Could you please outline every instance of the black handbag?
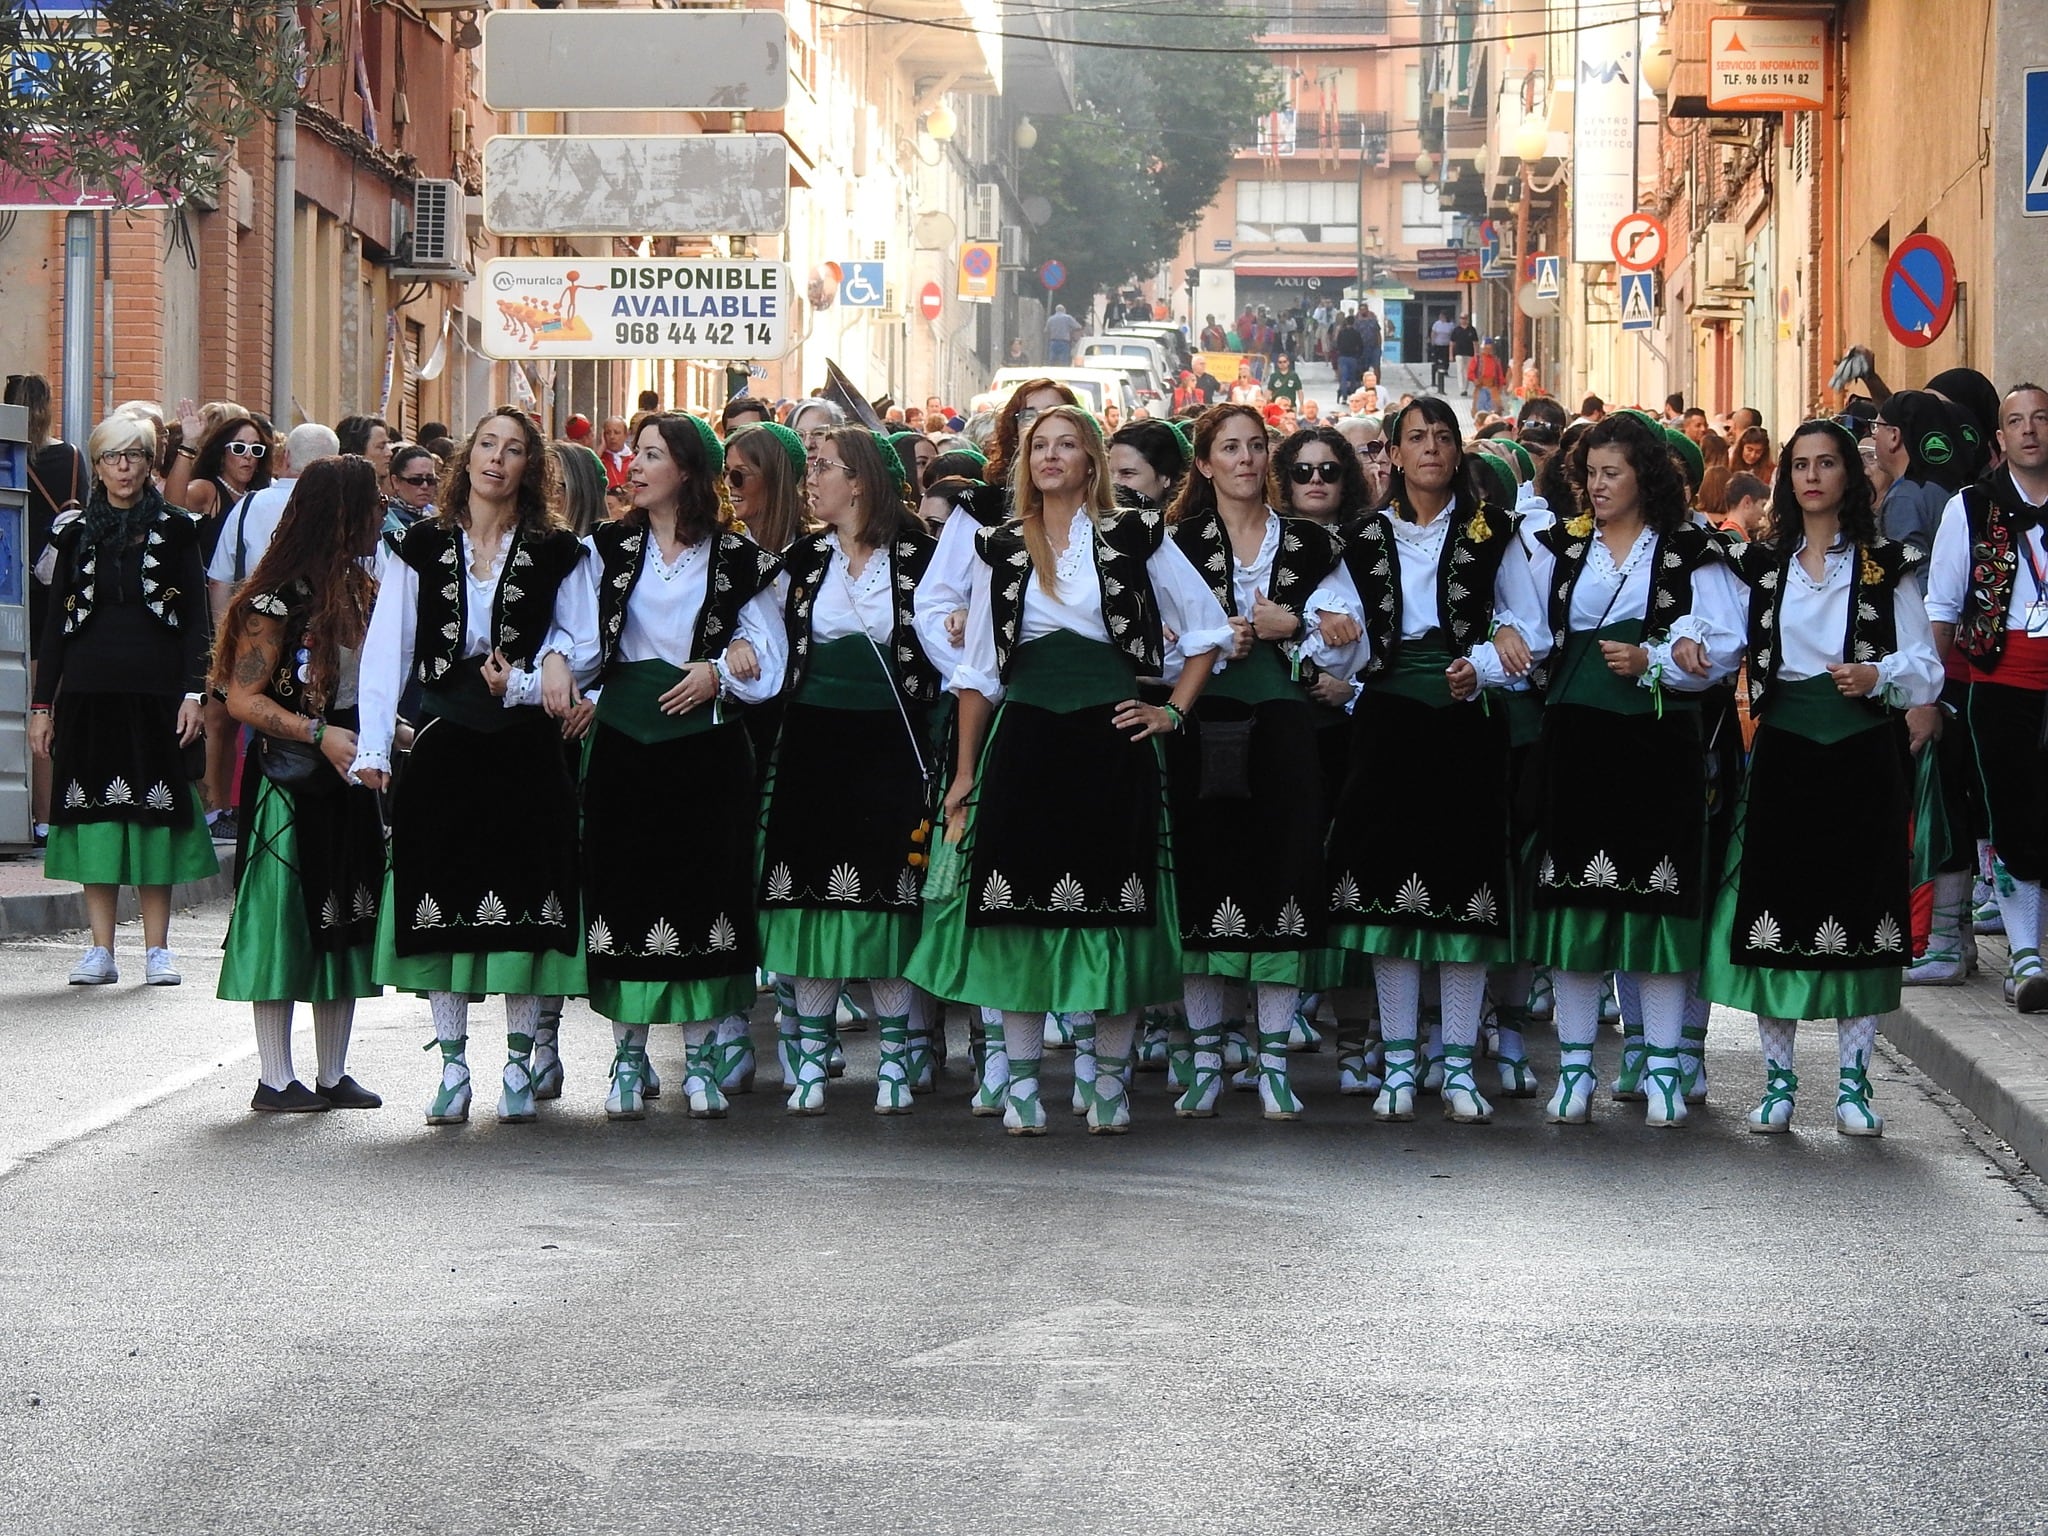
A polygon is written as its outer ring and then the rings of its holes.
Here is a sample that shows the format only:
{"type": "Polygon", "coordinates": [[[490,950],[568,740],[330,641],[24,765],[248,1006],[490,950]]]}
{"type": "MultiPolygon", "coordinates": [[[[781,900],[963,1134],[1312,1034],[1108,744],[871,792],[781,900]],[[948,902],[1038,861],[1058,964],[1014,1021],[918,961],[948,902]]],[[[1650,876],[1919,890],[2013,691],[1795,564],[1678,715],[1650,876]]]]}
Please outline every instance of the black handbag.
{"type": "Polygon", "coordinates": [[[297,790],[308,790],[323,787],[340,787],[342,781],[327,761],[321,749],[313,744],[279,738],[265,734],[258,738],[258,761],[264,776],[278,785],[297,790]]]}
{"type": "Polygon", "coordinates": [[[1248,799],[1252,796],[1250,777],[1250,747],[1254,719],[1248,717],[1234,720],[1203,719],[1197,722],[1197,745],[1200,767],[1198,798],[1203,800],[1248,799]]]}

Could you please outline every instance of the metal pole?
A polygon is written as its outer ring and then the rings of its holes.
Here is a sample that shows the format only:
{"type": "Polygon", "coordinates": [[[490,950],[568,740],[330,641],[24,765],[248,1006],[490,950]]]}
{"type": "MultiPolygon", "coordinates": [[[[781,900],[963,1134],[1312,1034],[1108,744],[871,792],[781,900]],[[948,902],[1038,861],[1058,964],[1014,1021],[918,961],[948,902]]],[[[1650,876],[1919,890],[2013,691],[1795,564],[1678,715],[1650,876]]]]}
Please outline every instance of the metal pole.
{"type": "MultiPolygon", "coordinates": [[[[276,115],[271,337],[271,420],[279,433],[289,432],[293,426],[293,372],[296,169],[296,110],[287,107],[276,115]]],[[[279,29],[297,29],[296,6],[280,3],[277,13],[279,29]]]]}
{"type": "Polygon", "coordinates": [[[62,424],[65,440],[83,447],[93,425],[92,400],[94,342],[93,297],[95,263],[94,217],[90,212],[68,212],[65,219],[64,258],[62,392],[62,424]]]}
{"type": "Polygon", "coordinates": [[[101,264],[100,279],[102,310],[102,366],[100,372],[102,384],[102,416],[111,416],[113,412],[116,375],[114,356],[114,310],[115,300],[111,235],[112,213],[110,209],[101,215],[101,264]]]}

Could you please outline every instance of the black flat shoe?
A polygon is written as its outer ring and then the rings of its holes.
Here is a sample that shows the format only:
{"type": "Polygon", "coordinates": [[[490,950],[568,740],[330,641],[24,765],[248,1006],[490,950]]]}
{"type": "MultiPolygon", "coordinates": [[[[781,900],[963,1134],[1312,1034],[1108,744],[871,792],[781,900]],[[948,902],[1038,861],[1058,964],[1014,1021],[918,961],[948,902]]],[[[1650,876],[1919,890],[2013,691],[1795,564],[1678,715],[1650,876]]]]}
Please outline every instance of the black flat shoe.
{"type": "Polygon", "coordinates": [[[282,1089],[273,1089],[260,1083],[251,1101],[251,1109],[258,1112],[275,1113],[310,1113],[325,1112],[331,1107],[330,1101],[294,1079],[282,1089]]]}
{"type": "Polygon", "coordinates": [[[380,1096],[364,1088],[349,1075],[344,1075],[333,1084],[318,1087],[317,1093],[331,1108],[374,1110],[382,1107],[383,1101],[380,1096]]]}

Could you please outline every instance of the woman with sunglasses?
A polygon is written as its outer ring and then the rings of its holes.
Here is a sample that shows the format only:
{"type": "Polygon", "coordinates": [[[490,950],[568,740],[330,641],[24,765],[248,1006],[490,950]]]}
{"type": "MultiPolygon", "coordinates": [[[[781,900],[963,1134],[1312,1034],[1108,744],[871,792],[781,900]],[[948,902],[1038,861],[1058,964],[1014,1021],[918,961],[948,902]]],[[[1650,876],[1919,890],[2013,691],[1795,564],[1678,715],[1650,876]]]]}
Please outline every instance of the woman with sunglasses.
{"type": "Polygon", "coordinates": [[[1193,564],[1228,617],[1235,641],[1226,669],[1211,676],[1184,739],[1169,750],[1184,1003],[1193,1047],[1190,1085],[1175,1107],[1184,1118],[1212,1116],[1220,1093],[1227,997],[1240,984],[1251,992],[1256,1029],[1257,1087],[1266,1119],[1292,1120],[1302,1113],[1289,1081],[1287,1054],[1308,966],[1322,939],[1325,804],[1313,709],[1283,645],[1302,636],[1301,606],[1331,573],[1341,546],[1333,534],[1317,524],[1283,518],[1268,506],[1268,433],[1257,409],[1222,405],[1205,413],[1195,426],[1194,467],[1168,514],[1173,540],[1193,564]]]}
{"type": "Polygon", "coordinates": [[[1333,592],[1310,600],[1334,664],[1359,676],[1350,771],[1329,831],[1332,941],[1372,957],[1384,1047],[1384,1079],[1373,1106],[1377,1119],[1410,1120],[1423,1078],[1419,1057],[1423,970],[1434,963],[1440,976],[1443,1114],[1461,1123],[1486,1123],[1492,1112],[1473,1075],[1488,969],[1512,959],[1513,886],[1507,796],[1506,718],[1489,697],[1526,674],[1548,651],[1538,591],[1510,512],[1481,497],[1473,482],[1454,409],[1436,397],[1422,397],[1388,418],[1393,473],[1390,507],[1355,524],[1333,592]],[[1413,786],[1449,772],[1444,794],[1415,796],[1413,786]]]}
{"type": "Polygon", "coordinates": [[[903,978],[920,929],[922,868],[928,850],[927,773],[932,748],[925,726],[941,682],[917,635],[911,600],[935,547],[904,500],[902,468],[885,438],[851,426],[827,432],[806,463],[811,509],[824,531],[797,539],[785,553],[790,692],[764,798],[759,892],[763,967],[794,980],[796,1018],[778,1023],[790,1114],[824,1114],[838,1000],[845,980],[872,983],[881,1045],[875,1112],[909,1114],[914,1086],[925,1074],[929,1042],[912,1036],[912,990],[903,978]],[[849,763],[860,765],[856,783],[848,780],[849,763]]]}
{"type": "Polygon", "coordinates": [[[407,528],[386,560],[361,665],[361,729],[352,777],[376,790],[389,788],[400,698],[410,680],[420,684],[422,721],[390,805],[390,867],[377,938],[377,980],[428,997],[443,1071],[426,1123],[459,1125],[468,1119],[473,1090],[466,1053],[470,998],[504,996],[508,1058],[501,1075],[500,1122],[525,1123],[536,1119],[536,1083],[552,1065],[536,1048],[541,999],[586,991],[578,892],[576,800],[555,719],[570,703],[569,673],[587,677],[596,653],[596,621],[587,584],[571,579],[586,553],[560,518],[556,464],[529,415],[507,405],[485,415],[459,451],[437,516],[407,528]]]}
{"type": "Polygon", "coordinates": [[[648,1081],[647,1040],[652,1025],[680,1024],[686,1045],[688,1113],[698,1119],[726,1114],[725,1066],[713,1044],[717,1022],[751,1009],[759,947],[753,894],[757,781],[748,734],[732,703],[760,704],[779,692],[785,666],[774,556],[742,535],[723,529],[717,487],[725,453],[709,426],[689,414],[649,416],[641,425],[627,479],[635,510],[590,532],[582,574],[597,615],[598,655],[594,715],[587,721],[571,699],[570,733],[590,736],[583,766],[583,885],[591,1007],[612,1023],[616,1051],[606,1112],[613,1119],[642,1119],[648,1081]],[[692,809],[687,817],[649,817],[679,786],[688,785],[692,809]]]}
{"type": "Polygon", "coordinates": [[[1360,513],[1379,510],[1386,504],[1390,474],[1386,431],[1379,418],[1367,415],[1351,415],[1343,418],[1336,427],[1351,446],[1359,462],[1367,492],[1367,503],[1360,513]]]}
{"type": "Polygon", "coordinates": [[[1768,532],[1730,555],[1748,590],[1748,697],[1758,726],[1706,948],[1702,991],[1709,1000],[1755,1013],[1762,1041],[1767,1086],[1747,1125],[1757,1133],[1785,1133],[1794,1112],[1796,1022],[1834,1017],[1840,1053],[1835,1125],[1844,1136],[1881,1136],[1884,1120],[1871,1106],[1868,1072],[1879,1017],[1899,1006],[1903,966],[1910,957],[1909,810],[1905,710],[1937,700],[1944,677],[1922,595],[1924,553],[1881,536],[1853,436],[1831,422],[1809,421],[1794,431],[1779,465],[1768,532]],[[1824,785],[1828,814],[1813,815],[1816,791],[1824,785]]]}
{"type": "Polygon", "coordinates": [[[177,985],[181,980],[167,939],[173,885],[214,875],[218,866],[191,781],[198,776],[192,758],[201,730],[210,625],[197,529],[189,515],[168,503],[151,482],[157,431],[146,419],[117,415],[96,425],[86,445],[96,477],[84,515],[58,533],[50,609],[38,659],[27,734],[32,752],[53,762],[53,802],[45,871],[49,878],[82,882],[93,942],[69,977],[74,985],[102,985],[119,980],[112,947],[120,886],[137,885],[145,932],[145,985],[177,985]]]}
{"type": "Polygon", "coordinates": [[[1035,417],[1013,468],[1014,521],[980,534],[965,655],[952,677],[961,708],[956,761],[945,803],[946,834],[959,858],[960,882],[933,902],[910,974],[933,994],[1001,1011],[1001,1034],[991,1039],[975,1110],[986,1113],[991,1090],[1011,1135],[1043,1135],[1047,1122],[1038,1089],[1045,1012],[1095,1014],[1094,1072],[1080,1092],[1092,1134],[1128,1129],[1127,1076],[1136,1013],[1179,991],[1179,927],[1171,875],[1158,736],[1174,732],[1194,705],[1216,659],[1236,641],[1223,610],[1152,509],[1117,510],[1099,428],[1080,408],[1062,405],[1035,417]],[[1189,659],[1163,706],[1140,701],[1138,681],[1165,673],[1167,629],[1189,659]]]}
{"type": "Polygon", "coordinates": [[[1571,451],[1571,482],[1584,504],[1538,535],[1537,576],[1548,596],[1552,654],[1545,668],[1530,959],[1551,968],[1561,1072],[1545,1114],[1553,1123],[1588,1124],[1596,1078],[1592,1057],[1606,976],[1626,972],[1638,998],[1646,1042],[1640,1083],[1651,1127],[1677,1127],[1687,1121],[1683,1033],[1700,953],[1706,889],[1718,874],[1706,868],[1707,782],[1698,695],[1741,663],[1745,604],[1720,539],[1689,519],[1685,484],[1659,427],[1622,411],[1588,427],[1571,451]],[[1641,790],[1621,817],[1592,788],[1614,780],[1618,764],[1641,790]]]}

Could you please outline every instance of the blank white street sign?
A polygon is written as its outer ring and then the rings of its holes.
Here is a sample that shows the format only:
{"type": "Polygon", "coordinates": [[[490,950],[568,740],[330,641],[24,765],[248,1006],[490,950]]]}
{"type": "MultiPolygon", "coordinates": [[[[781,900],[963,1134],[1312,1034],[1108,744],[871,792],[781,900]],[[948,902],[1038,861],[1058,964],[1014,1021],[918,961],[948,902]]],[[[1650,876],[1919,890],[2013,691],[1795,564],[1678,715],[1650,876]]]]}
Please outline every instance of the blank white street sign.
{"type": "Polygon", "coordinates": [[[780,111],[787,104],[787,21],[780,10],[667,11],[636,9],[609,11],[492,11],[483,18],[482,78],[485,102],[493,111],[654,110],[780,111]]]}
{"type": "Polygon", "coordinates": [[[486,225],[497,235],[577,235],[751,234],[783,232],[788,218],[788,144],[778,134],[721,134],[688,136],[494,136],[484,143],[483,211],[486,225]]]}

